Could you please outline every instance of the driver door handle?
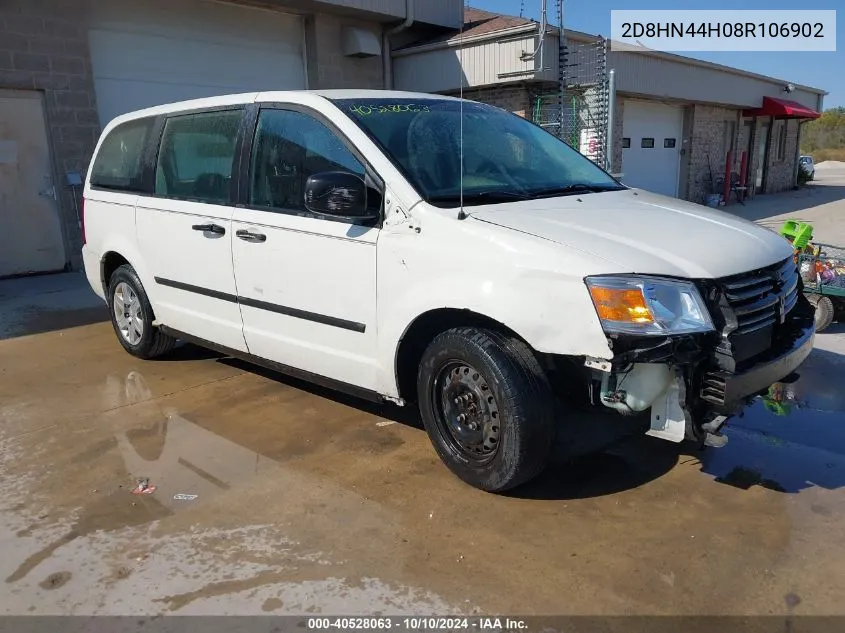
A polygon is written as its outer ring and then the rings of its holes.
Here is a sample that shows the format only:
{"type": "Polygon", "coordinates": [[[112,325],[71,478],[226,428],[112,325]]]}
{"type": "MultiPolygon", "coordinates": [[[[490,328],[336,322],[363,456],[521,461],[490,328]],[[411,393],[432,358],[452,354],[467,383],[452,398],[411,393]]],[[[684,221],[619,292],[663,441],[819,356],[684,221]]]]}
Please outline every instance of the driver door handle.
{"type": "Polygon", "coordinates": [[[224,227],[214,224],[200,224],[192,226],[192,230],[210,233],[217,235],[225,235],[226,232],[224,227]]]}
{"type": "Polygon", "coordinates": [[[242,240],[254,243],[262,243],[266,241],[266,235],[258,233],[254,233],[249,231],[243,230],[236,231],[236,236],[242,240]]]}

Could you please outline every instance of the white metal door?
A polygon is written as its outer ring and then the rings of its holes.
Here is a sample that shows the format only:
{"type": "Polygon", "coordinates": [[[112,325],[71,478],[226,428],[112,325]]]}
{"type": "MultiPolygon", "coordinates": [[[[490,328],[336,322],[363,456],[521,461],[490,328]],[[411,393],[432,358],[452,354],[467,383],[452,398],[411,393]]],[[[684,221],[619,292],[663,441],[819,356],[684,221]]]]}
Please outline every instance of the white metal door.
{"type": "Polygon", "coordinates": [[[235,350],[246,351],[232,263],[232,223],[231,184],[237,136],[243,114],[241,109],[176,116],[168,119],[162,133],[156,168],[155,196],[139,196],[136,205],[136,226],[138,241],[152,279],[151,297],[158,321],[173,328],[235,350]]]}
{"type": "Polygon", "coordinates": [[[0,90],[0,228],[0,277],[21,274],[60,270],[64,268],[66,260],[57,199],[57,189],[54,182],[41,95],[34,91],[0,90]]]}
{"type": "Polygon", "coordinates": [[[623,182],[628,185],[661,194],[676,197],[678,193],[683,126],[683,107],[633,100],[629,100],[624,103],[623,140],[623,182]]]}
{"type": "Polygon", "coordinates": [[[303,187],[309,175],[325,171],[346,170],[363,176],[364,168],[328,126],[308,114],[285,110],[263,109],[259,118],[249,176],[249,208],[235,208],[232,225],[234,266],[246,341],[252,354],[322,376],[371,389],[376,388],[376,247],[379,229],[312,216],[304,207],[303,187]]]}
{"type": "Polygon", "coordinates": [[[304,43],[302,18],[298,16],[236,4],[198,0],[147,0],[140,2],[125,0],[96,0],[89,37],[91,60],[101,125],[118,115],[142,108],[189,99],[254,91],[304,89],[306,85],[303,51],[304,43]]]}

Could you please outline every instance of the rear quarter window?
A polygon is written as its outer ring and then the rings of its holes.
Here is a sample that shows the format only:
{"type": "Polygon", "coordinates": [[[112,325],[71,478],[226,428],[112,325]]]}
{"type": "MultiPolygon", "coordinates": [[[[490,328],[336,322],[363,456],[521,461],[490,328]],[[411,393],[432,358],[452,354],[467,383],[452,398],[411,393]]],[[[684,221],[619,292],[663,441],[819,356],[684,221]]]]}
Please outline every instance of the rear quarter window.
{"type": "Polygon", "coordinates": [[[90,179],[91,186],[97,188],[122,191],[141,191],[143,187],[143,157],[146,144],[153,123],[153,119],[140,119],[116,126],[103,141],[93,164],[90,179]]]}

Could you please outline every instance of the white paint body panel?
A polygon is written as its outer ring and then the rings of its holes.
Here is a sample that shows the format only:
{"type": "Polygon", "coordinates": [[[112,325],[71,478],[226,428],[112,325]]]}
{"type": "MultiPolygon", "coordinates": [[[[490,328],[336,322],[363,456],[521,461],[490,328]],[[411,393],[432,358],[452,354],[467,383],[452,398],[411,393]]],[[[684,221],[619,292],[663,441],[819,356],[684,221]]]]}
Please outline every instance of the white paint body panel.
{"type": "Polygon", "coordinates": [[[470,211],[474,217],[548,240],[563,246],[567,252],[579,253],[585,275],[602,273],[636,273],[688,278],[716,278],[749,271],[786,259],[792,252],[788,243],[776,233],[733,215],[677,199],[637,190],[623,190],[595,194],[486,206],[470,211]]]}
{"type": "Polygon", "coordinates": [[[427,96],[405,93],[338,91],[322,93],[266,93],[207,99],[140,112],[136,116],[254,101],[297,104],[312,107],[330,119],[367,159],[386,184],[386,217],[383,228],[365,230],[338,222],[183,202],[137,200],[156,211],[138,209],[138,228],[104,208],[112,202],[132,206],[138,197],[85,190],[104,207],[85,215],[90,250],[101,255],[116,250],[137,268],[162,323],[237,349],[238,325],[225,302],[205,303],[195,311],[153,282],[155,274],[255,300],[364,324],[363,333],[241,305],[242,329],[252,354],[375,391],[387,397],[398,397],[395,362],[401,338],[417,318],[429,311],[446,308],[475,311],[508,326],[539,352],[607,359],[613,358],[583,279],[594,274],[628,273],[711,278],[749,271],[791,256],[790,246],[775,233],[725,213],[662,196],[631,190],[467,208],[468,219],[457,220],[457,211],[428,206],[377,146],[327,98],[427,96]],[[219,223],[231,218],[231,252],[221,243],[183,229],[194,219],[173,219],[182,214],[216,218],[219,223]],[[234,236],[239,228],[267,234],[263,244],[245,243],[234,236]]]}
{"type": "Polygon", "coordinates": [[[148,266],[147,277],[141,279],[149,296],[158,321],[171,327],[236,350],[248,351],[244,340],[240,309],[235,299],[237,292],[232,262],[232,207],[195,202],[139,196],[136,203],[136,230],[139,247],[148,266]],[[230,301],[204,295],[156,282],[156,278],[174,281],[230,296],[230,301]],[[214,224],[225,228],[225,236],[193,230],[192,225],[214,224]]]}
{"type": "Polygon", "coordinates": [[[357,323],[365,327],[362,332],[242,304],[243,332],[251,353],[267,359],[372,390],[377,390],[375,353],[377,340],[376,305],[376,247],[379,230],[375,228],[353,227],[343,223],[258,210],[236,209],[232,231],[245,230],[266,235],[266,243],[251,243],[235,237],[232,243],[235,271],[239,296],[249,299],[357,323]]]}
{"type": "Polygon", "coordinates": [[[683,441],[686,435],[686,417],[681,402],[682,377],[676,375],[672,377],[664,392],[653,401],[651,408],[651,420],[650,429],[645,434],[676,443],[683,441]]]}
{"type": "Polygon", "coordinates": [[[682,145],[683,123],[683,108],[659,103],[634,100],[626,100],[624,110],[623,137],[630,139],[630,147],[622,149],[622,167],[624,175],[622,179],[627,185],[660,194],[676,197],[678,193],[680,162],[680,152],[682,145]],[[654,146],[650,148],[641,147],[643,138],[653,139],[654,146]],[[663,146],[665,139],[674,139],[674,147],[668,148],[663,146]]]}

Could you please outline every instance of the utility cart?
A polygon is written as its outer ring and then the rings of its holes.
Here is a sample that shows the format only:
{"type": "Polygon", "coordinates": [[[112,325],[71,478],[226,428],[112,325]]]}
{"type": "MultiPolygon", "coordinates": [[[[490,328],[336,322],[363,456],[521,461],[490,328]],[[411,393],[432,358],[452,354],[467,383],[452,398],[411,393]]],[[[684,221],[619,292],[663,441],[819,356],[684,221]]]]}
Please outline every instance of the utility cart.
{"type": "Polygon", "coordinates": [[[840,320],[845,310],[845,247],[812,242],[814,228],[811,224],[790,219],[781,226],[780,234],[792,243],[803,282],[805,295],[815,308],[815,323],[817,332],[823,331],[835,320],[840,320]]]}
{"type": "Polygon", "coordinates": [[[816,243],[806,247],[798,252],[799,271],[804,283],[804,293],[815,308],[816,332],[824,331],[834,320],[840,320],[845,310],[845,247],[816,243]]]}

